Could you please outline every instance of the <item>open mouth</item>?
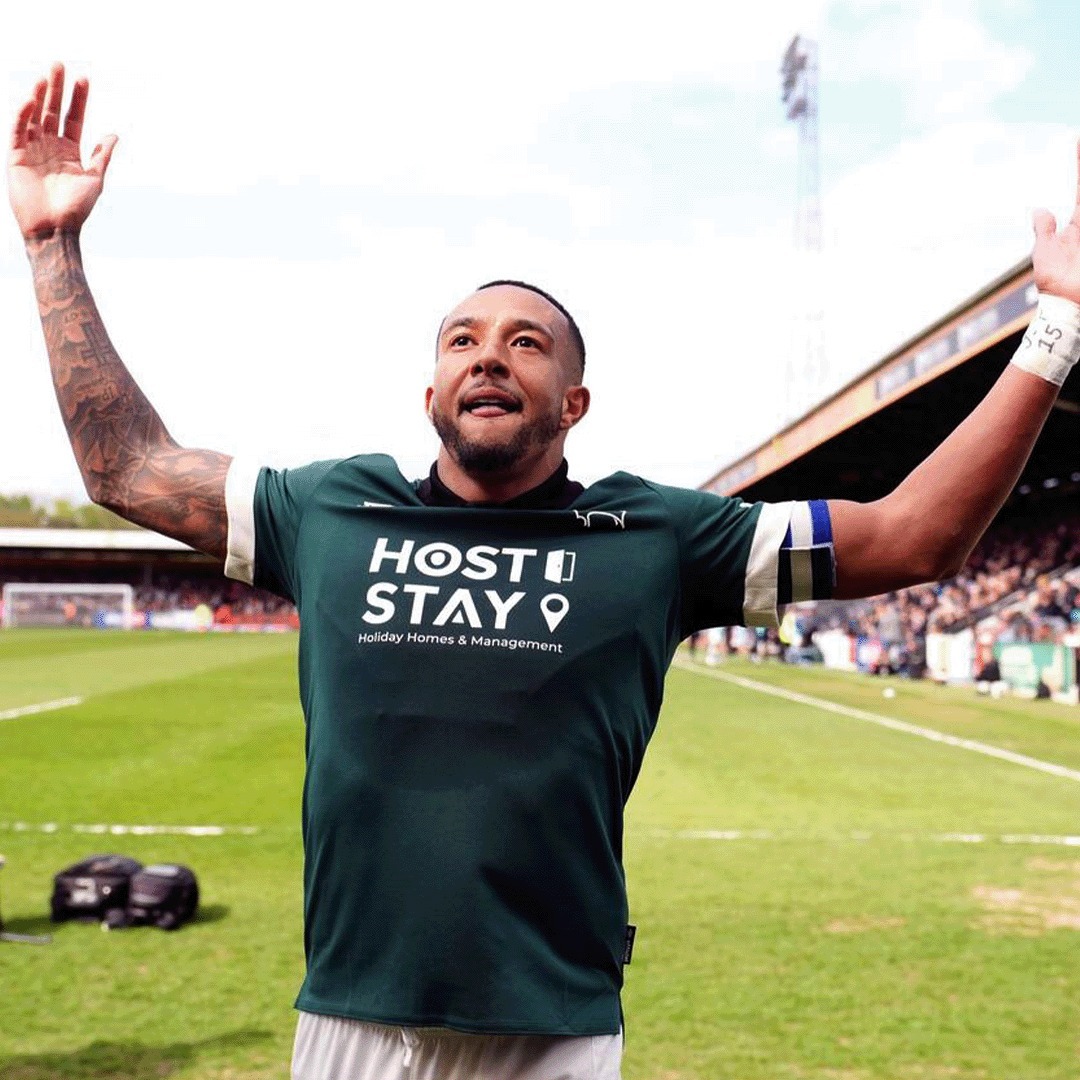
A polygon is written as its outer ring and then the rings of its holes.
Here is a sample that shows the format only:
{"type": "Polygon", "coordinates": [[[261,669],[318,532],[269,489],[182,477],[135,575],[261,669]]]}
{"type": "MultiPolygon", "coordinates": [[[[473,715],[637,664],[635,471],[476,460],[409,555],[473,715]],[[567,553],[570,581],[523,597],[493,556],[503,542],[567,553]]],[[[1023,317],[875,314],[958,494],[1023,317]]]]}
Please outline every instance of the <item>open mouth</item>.
{"type": "Polygon", "coordinates": [[[465,396],[461,407],[462,411],[481,418],[494,418],[522,411],[522,407],[517,398],[508,393],[485,388],[480,390],[472,391],[465,396]]]}

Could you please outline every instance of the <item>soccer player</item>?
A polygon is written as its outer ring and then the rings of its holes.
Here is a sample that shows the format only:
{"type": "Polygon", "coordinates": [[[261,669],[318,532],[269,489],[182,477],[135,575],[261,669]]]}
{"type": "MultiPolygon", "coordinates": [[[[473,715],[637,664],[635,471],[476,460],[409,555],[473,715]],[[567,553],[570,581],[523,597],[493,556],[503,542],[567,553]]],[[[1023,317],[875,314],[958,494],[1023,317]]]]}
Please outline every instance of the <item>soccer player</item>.
{"type": "Polygon", "coordinates": [[[302,1080],[415,1077],[443,1080],[611,1080],[620,1074],[622,969],[630,941],[621,857],[623,811],[660,709],[665,672],[681,639],[715,625],[774,625],[784,603],[814,597],[868,596],[954,574],[1012,489],[1080,347],[1080,207],[1060,234],[1048,211],[1035,214],[1034,267],[1041,303],[1012,364],[958,429],[891,494],[871,504],[815,501],[765,505],[668,487],[619,472],[585,489],[568,477],[563,443],[588,410],[584,340],[568,311],[537,288],[497,282],[469,294],[442,322],[426,409],[442,443],[429,477],[410,483],[389,456],[369,455],[278,471],[175,442],[120,360],[102,324],[82,269],[79,232],[99,195],[116,139],[108,136],[83,166],[79,149],[89,85],[77,81],[62,124],[63,68],[56,66],[18,113],[10,148],[10,198],[29,256],[58,400],[90,497],[124,516],[224,560],[226,573],[292,599],[300,609],[300,693],[307,725],[307,772],[303,805],[306,973],[292,1074],[302,1080]]]}

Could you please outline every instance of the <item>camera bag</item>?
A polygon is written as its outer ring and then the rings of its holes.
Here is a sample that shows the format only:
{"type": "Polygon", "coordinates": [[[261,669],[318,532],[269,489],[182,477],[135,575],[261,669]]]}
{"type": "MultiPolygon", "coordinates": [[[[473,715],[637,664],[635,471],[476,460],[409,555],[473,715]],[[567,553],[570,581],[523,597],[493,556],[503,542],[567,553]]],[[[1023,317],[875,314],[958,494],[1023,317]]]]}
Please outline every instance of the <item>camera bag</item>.
{"type": "Polygon", "coordinates": [[[54,922],[76,919],[105,920],[110,911],[125,909],[128,903],[130,882],[133,876],[142,869],[142,864],[134,859],[114,854],[98,854],[81,861],[55,875],[51,900],[51,917],[54,922]]]}
{"type": "Polygon", "coordinates": [[[191,868],[176,864],[156,864],[139,869],[132,877],[127,901],[125,925],[152,925],[165,930],[175,930],[192,918],[198,906],[199,894],[197,879],[191,868]]]}

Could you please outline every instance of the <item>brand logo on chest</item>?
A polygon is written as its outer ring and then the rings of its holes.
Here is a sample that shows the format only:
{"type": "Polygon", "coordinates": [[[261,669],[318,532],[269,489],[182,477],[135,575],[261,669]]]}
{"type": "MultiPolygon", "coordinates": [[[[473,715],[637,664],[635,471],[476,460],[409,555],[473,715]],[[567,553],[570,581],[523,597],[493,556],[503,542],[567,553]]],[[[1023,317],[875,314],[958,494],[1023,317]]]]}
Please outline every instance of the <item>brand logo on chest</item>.
{"type": "Polygon", "coordinates": [[[413,539],[376,538],[367,573],[380,578],[368,587],[362,620],[370,626],[381,626],[397,619],[413,627],[428,626],[437,628],[462,627],[507,631],[516,619],[524,624],[530,613],[538,613],[552,635],[570,611],[570,600],[562,593],[549,591],[551,586],[573,583],[577,561],[576,552],[564,549],[542,550],[538,547],[481,544],[463,547],[444,541],[419,542],[413,539]],[[549,585],[543,596],[531,601],[525,581],[540,578],[549,585]]]}

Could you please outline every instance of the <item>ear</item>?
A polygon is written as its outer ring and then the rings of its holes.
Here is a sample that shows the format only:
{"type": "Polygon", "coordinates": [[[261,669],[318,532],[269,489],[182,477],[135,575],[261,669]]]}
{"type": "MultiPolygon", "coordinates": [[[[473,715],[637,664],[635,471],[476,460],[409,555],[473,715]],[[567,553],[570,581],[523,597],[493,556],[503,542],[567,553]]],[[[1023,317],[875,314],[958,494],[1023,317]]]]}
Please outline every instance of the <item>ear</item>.
{"type": "Polygon", "coordinates": [[[588,412],[591,398],[589,390],[585,387],[580,385],[569,388],[564,395],[560,429],[568,430],[577,424],[588,412]]]}
{"type": "Polygon", "coordinates": [[[429,421],[433,419],[433,410],[434,388],[430,386],[426,388],[425,395],[425,411],[429,421]]]}

